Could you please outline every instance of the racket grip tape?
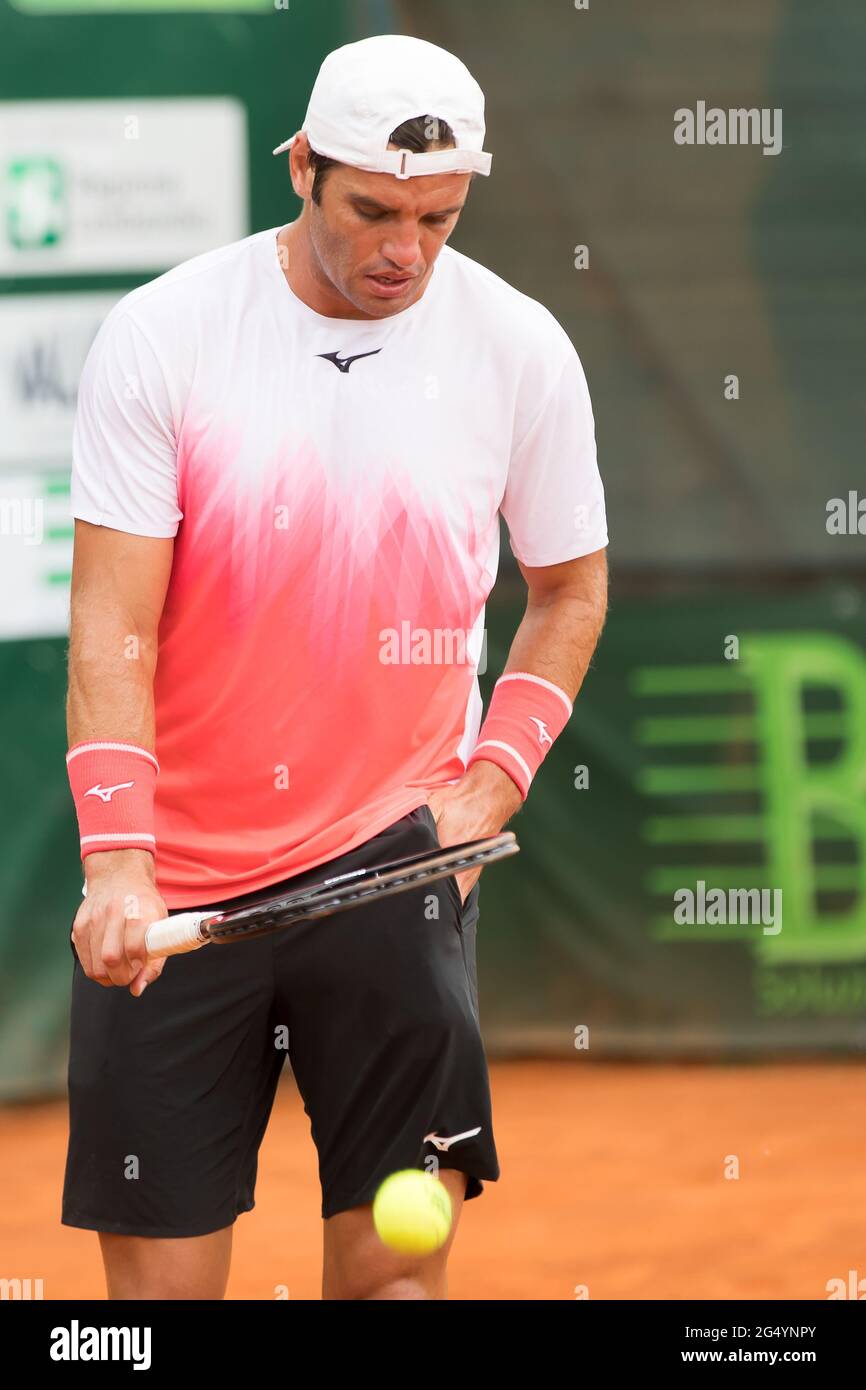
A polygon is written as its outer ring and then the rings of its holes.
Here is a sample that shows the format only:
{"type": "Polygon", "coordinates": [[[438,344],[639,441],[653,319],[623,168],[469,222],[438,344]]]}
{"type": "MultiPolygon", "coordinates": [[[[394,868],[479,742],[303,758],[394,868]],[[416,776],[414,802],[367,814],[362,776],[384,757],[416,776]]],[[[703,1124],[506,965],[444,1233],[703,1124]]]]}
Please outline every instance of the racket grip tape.
{"type": "Polygon", "coordinates": [[[199,929],[200,923],[208,914],[200,912],[185,912],[151,923],[146,932],[145,942],[147,953],[150,958],[170,956],[196,950],[207,943],[207,938],[202,936],[199,929]]]}

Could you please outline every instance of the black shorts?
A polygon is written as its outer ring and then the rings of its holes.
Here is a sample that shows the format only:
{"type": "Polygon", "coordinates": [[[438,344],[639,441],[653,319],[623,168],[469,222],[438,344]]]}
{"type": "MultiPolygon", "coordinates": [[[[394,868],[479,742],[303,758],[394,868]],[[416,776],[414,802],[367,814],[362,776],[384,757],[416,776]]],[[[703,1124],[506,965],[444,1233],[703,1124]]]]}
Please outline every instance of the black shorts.
{"type": "MultiPolygon", "coordinates": [[[[455,879],[451,878],[266,937],[169,958],[159,979],[137,1000],[123,987],[106,988],[87,978],[75,956],[72,992],[69,1076],[70,1132],[62,1210],[63,1224],[101,1231],[155,1237],[189,1237],[219,1230],[253,1207],[258,1153],[287,1054],[302,1097],[319,1157],[323,1218],[371,1201],[385,1176],[402,1168],[451,1167],[468,1174],[467,1199],[499,1176],[493,1133],[487,1064],[479,1028],[475,952],[479,884],[461,908],[455,879]]],[[[438,843],[433,815],[426,804],[327,867],[330,872],[347,871],[430,849],[438,843]]],[[[232,902],[247,903],[315,883],[324,875],[323,866],[232,902]]]]}

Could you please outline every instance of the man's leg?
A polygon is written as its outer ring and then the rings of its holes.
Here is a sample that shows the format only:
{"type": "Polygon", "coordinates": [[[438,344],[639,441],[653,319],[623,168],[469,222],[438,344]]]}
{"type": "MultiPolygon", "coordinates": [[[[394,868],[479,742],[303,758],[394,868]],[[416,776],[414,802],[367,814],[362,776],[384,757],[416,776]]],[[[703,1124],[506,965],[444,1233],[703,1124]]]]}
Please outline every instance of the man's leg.
{"type": "Polygon", "coordinates": [[[207,1235],[182,1239],[164,1239],[99,1233],[109,1300],[221,1300],[224,1296],[229,1274],[233,1226],[207,1235]]]}
{"type": "Polygon", "coordinates": [[[422,1259],[413,1259],[389,1250],[380,1240],[373,1225],[371,1204],[358,1207],[329,1218],[324,1223],[323,1300],[443,1300],[447,1298],[447,1258],[456,1233],[466,1185],[466,1174],[454,1169],[442,1169],[438,1175],[451,1196],[453,1215],[452,1227],[447,1241],[438,1252],[422,1259]]]}
{"type": "MultiPolygon", "coordinates": [[[[480,1196],[484,1182],[498,1179],[488,1072],[478,1019],[475,962],[478,885],[463,904],[453,877],[278,934],[273,940],[276,1011],[290,1023],[290,1063],[308,1115],[319,1159],[324,1225],[324,1298],[329,1299],[386,1298],[444,1298],[447,1249],[425,1260],[403,1260],[381,1245],[373,1226],[370,1207],[381,1184],[390,1174],[412,1168],[424,1171],[433,1159],[453,1201],[455,1226],[463,1202],[480,1196]]],[[[438,845],[432,814],[423,806],[338,863],[344,872],[431,849],[438,845]]]]}
{"type": "Polygon", "coordinates": [[[76,957],[73,978],[69,1077],[70,1131],[62,1209],[63,1224],[99,1231],[110,1299],[222,1299],[227,1282],[233,1220],[253,1206],[258,1151],[286,1053],[274,1046],[273,985],[270,942],[265,938],[231,949],[169,958],[160,979],[138,1000],[121,988],[105,989],[85,976],[76,957]]]}

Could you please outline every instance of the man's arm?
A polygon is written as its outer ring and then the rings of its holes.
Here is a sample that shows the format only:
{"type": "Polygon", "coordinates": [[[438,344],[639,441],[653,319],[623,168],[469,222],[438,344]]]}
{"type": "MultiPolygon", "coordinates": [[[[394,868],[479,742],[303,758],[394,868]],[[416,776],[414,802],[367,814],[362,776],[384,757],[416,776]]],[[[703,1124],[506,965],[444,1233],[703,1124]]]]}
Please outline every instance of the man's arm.
{"type": "MultiPolygon", "coordinates": [[[[174,540],[142,537],[77,520],[76,524],[72,580],[67,727],[69,745],[101,741],[133,744],[153,754],[155,741],[153,682],[156,665],[158,629],[171,570],[174,540]]],[[[73,939],[85,974],[104,985],[131,985],[136,996],[161,972],[161,961],[145,965],[144,936],[147,925],[167,914],[156,887],[153,855],[142,848],[90,853],[84,860],[87,893],[74,922],[73,939]]]]}
{"type": "Polygon", "coordinates": [[[522,670],[541,676],[560,687],[573,700],[581,687],[602,630],[607,610],[607,568],[606,551],[602,550],[556,565],[534,568],[518,564],[529,590],[527,608],[511,647],[505,670],[522,670]]]}
{"type": "MultiPolygon", "coordinates": [[[[556,565],[533,568],[518,564],[529,589],[526,610],[512,642],[504,674],[514,671],[528,672],[554,684],[573,701],[581,686],[604,624],[607,605],[607,565],[605,549],[556,565]]],[[[451,844],[498,832],[522,803],[521,793],[509,775],[499,766],[482,758],[473,764],[453,788],[436,790],[429,798],[442,844],[451,844]]],[[[479,872],[459,876],[464,899],[479,872]]]]}

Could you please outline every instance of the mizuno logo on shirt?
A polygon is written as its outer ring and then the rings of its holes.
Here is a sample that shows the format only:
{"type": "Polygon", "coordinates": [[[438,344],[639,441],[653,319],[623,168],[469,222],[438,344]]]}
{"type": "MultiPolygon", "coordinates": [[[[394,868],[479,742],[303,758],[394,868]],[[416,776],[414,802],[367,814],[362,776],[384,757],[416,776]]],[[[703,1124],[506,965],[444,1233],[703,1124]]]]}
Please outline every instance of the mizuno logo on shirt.
{"type": "Polygon", "coordinates": [[[451,1137],[446,1137],[438,1136],[435,1132],[425,1136],[424,1142],[431,1142],[440,1151],[447,1152],[452,1144],[470,1138],[477,1136],[481,1131],[481,1127],[479,1126],[473,1129],[451,1137]]]}
{"type": "Polygon", "coordinates": [[[354,362],[363,358],[378,354],[383,349],[377,349],[371,351],[343,358],[341,358],[337,352],[318,354],[316,355],[333,363],[342,373],[347,373],[354,362]]]}
{"type": "Polygon", "coordinates": [[[546,743],[552,746],[553,742],[548,730],[545,722],[536,717],[530,716],[533,723],[535,723],[538,729],[538,738],[539,742],[542,746],[546,743]]]}
{"type": "Polygon", "coordinates": [[[134,786],[134,781],[124,783],[115,785],[105,788],[99,783],[84,793],[85,796],[97,796],[105,803],[109,803],[114,793],[122,789],[126,789],[134,786]]]}

